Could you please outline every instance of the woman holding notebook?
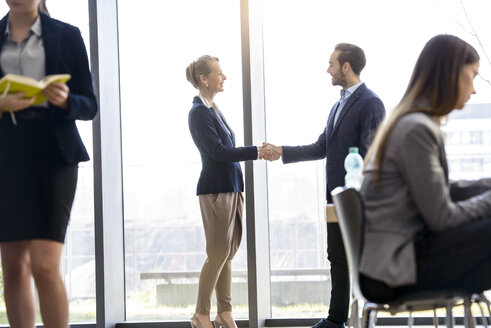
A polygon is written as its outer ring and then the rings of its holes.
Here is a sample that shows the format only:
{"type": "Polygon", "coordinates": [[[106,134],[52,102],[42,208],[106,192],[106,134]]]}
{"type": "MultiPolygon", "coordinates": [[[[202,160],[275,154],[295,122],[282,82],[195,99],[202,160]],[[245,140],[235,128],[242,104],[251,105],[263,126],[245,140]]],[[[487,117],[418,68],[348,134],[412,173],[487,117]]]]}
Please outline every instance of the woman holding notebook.
{"type": "Polygon", "coordinates": [[[76,120],[91,120],[98,113],[85,46],[78,28],[49,17],[44,0],[7,0],[10,11],[0,22],[0,77],[6,74],[24,75],[40,81],[45,75],[68,74],[72,77],[67,83],[53,82],[42,91],[47,100],[39,105],[33,105],[34,99],[23,99],[24,93],[4,94],[0,101],[0,109],[3,113],[0,124],[0,244],[4,283],[4,294],[10,327],[33,327],[35,323],[35,308],[31,280],[33,276],[38,291],[41,314],[45,327],[68,327],[68,300],[59,269],[63,245],[77,183],[78,162],[90,160],[75,125],[76,120]]]}

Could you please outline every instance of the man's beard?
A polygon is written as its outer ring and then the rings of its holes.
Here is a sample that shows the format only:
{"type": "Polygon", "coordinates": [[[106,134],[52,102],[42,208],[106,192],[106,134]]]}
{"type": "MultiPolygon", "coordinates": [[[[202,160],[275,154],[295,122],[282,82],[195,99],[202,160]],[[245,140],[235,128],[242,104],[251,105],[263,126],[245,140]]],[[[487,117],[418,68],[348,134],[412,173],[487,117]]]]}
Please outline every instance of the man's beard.
{"type": "Polygon", "coordinates": [[[344,88],[347,84],[345,77],[345,74],[342,72],[341,72],[333,78],[332,83],[334,86],[338,85],[344,88]]]}

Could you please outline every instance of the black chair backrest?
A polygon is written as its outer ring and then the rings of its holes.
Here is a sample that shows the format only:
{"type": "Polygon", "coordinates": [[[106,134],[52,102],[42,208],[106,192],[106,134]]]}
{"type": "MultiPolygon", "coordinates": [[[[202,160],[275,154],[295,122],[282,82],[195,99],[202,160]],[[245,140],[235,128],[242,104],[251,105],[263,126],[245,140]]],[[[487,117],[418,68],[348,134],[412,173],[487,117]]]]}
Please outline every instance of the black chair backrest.
{"type": "Polygon", "coordinates": [[[359,286],[359,262],[363,239],[363,231],[364,213],[362,200],[358,192],[354,188],[336,187],[331,193],[343,240],[345,249],[347,255],[349,268],[351,274],[352,284],[352,291],[356,298],[360,299],[364,299],[359,286]]]}

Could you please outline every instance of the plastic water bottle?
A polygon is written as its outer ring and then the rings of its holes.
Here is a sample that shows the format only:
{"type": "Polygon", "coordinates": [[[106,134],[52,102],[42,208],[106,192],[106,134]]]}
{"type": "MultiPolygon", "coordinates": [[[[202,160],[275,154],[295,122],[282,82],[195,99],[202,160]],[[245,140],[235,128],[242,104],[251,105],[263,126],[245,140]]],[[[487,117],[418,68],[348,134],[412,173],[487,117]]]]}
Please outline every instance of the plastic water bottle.
{"type": "Polygon", "coordinates": [[[363,167],[363,160],[360,154],[359,155],[358,147],[349,147],[349,153],[345,159],[344,164],[345,169],[347,173],[345,176],[345,186],[354,188],[358,191],[360,189],[363,177],[362,173],[363,167]]]}

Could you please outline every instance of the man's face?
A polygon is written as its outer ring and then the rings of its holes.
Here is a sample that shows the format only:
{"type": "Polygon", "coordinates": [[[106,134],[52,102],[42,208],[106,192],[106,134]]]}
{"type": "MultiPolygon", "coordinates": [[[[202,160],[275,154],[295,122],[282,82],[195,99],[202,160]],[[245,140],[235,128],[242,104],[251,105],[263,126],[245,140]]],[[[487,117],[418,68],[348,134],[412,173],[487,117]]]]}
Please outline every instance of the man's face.
{"type": "Polygon", "coordinates": [[[329,62],[329,66],[327,72],[331,75],[332,79],[332,84],[335,85],[339,85],[343,87],[344,88],[347,84],[346,77],[342,70],[342,68],[340,64],[339,63],[338,58],[340,51],[334,51],[331,56],[329,62]]]}

